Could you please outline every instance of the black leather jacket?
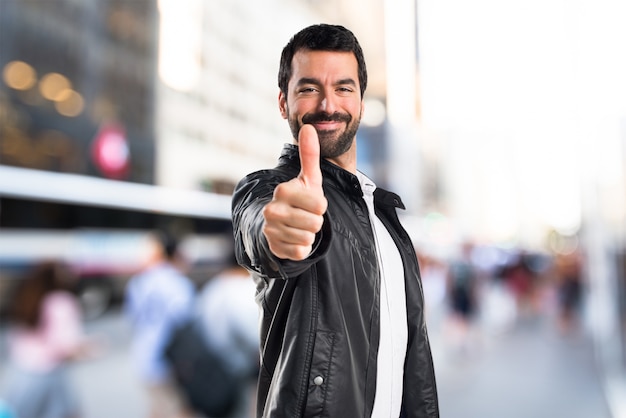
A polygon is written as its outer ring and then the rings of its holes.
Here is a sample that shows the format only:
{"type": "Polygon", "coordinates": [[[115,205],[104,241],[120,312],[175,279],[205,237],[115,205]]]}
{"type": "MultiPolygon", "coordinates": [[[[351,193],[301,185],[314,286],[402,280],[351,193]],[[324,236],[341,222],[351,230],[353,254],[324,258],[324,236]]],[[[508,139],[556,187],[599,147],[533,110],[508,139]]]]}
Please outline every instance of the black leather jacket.
{"type": "MultiPolygon", "coordinates": [[[[379,335],[379,276],[375,244],[367,209],[357,177],[326,160],[322,162],[323,186],[328,205],[323,227],[311,256],[303,261],[282,260],[272,255],[261,231],[263,220],[261,209],[272,197],[277,184],[292,179],[299,173],[300,165],[297,146],[286,144],[276,168],[255,172],[242,179],[233,195],[233,218],[235,245],[238,261],[252,271],[257,285],[257,301],[262,309],[261,332],[261,366],[259,379],[257,417],[328,417],[339,418],[370,417],[374,403],[379,335]]],[[[402,417],[418,418],[439,416],[439,412],[434,370],[424,317],[424,301],[417,259],[411,240],[399,222],[395,208],[405,208],[397,195],[377,188],[374,195],[376,212],[390,232],[400,251],[404,266],[408,327],[408,345],[405,366],[402,417]]]]}

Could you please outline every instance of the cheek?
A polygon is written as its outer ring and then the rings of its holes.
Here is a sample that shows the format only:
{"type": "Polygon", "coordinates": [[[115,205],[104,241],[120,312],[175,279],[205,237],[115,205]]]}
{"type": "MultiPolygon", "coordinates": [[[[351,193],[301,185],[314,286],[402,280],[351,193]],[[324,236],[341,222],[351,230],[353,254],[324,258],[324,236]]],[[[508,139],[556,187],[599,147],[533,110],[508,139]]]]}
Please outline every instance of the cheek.
{"type": "Polygon", "coordinates": [[[340,101],[342,102],[337,102],[337,111],[342,113],[346,113],[351,115],[353,119],[358,119],[362,116],[363,110],[363,106],[361,101],[356,101],[352,98],[344,100],[340,101]]]}
{"type": "Polygon", "coordinates": [[[355,103],[352,108],[352,113],[360,117],[363,113],[364,107],[362,102],[357,102],[359,103],[355,103]]]}
{"type": "Polygon", "coordinates": [[[297,119],[301,119],[302,116],[307,113],[306,106],[303,106],[303,103],[299,101],[293,101],[289,104],[286,104],[284,110],[285,108],[285,118],[297,119]]]}

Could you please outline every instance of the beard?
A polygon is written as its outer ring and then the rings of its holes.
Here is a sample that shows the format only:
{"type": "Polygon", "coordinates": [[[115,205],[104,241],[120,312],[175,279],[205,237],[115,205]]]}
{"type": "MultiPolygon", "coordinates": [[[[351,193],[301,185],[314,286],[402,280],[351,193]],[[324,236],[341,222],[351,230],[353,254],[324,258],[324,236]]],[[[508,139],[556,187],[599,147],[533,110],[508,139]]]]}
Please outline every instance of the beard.
{"type": "Polygon", "coordinates": [[[333,121],[346,122],[346,127],[342,132],[340,129],[328,130],[316,130],[317,132],[320,144],[320,156],[323,158],[336,158],[348,151],[352,145],[356,135],[360,122],[360,114],[357,119],[353,119],[351,115],[337,112],[330,114],[323,112],[304,115],[300,124],[295,115],[290,115],[288,121],[293,137],[297,140],[300,129],[303,124],[311,124],[324,121],[333,121]]]}

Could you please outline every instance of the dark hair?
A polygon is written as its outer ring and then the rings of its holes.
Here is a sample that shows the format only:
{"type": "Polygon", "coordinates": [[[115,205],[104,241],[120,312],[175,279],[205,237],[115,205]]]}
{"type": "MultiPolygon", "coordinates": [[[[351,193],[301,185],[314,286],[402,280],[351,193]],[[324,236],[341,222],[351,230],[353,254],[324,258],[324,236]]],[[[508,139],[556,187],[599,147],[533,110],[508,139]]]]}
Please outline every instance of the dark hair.
{"type": "Polygon", "coordinates": [[[157,239],[163,250],[165,257],[169,260],[173,260],[178,254],[180,243],[179,237],[172,233],[168,231],[163,230],[159,230],[154,233],[157,239]]]}
{"type": "Polygon", "coordinates": [[[292,61],[296,52],[303,49],[317,51],[330,51],[353,52],[356,58],[358,65],[358,74],[361,96],[362,98],[367,86],[367,71],[363,52],[357,39],[351,31],[340,25],[318,24],[312,25],[300,31],[293,36],[282,51],[278,76],[278,85],[283,94],[287,95],[289,81],[292,75],[292,61]]]}
{"type": "Polygon", "coordinates": [[[69,284],[70,280],[73,276],[69,268],[63,263],[55,261],[42,261],[29,269],[19,281],[18,284],[9,300],[7,312],[9,321],[32,328],[37,327],[41,318],[41,309],[44,298],[51,292],[61,290],[70,291],[72,290],[69,284]]]}

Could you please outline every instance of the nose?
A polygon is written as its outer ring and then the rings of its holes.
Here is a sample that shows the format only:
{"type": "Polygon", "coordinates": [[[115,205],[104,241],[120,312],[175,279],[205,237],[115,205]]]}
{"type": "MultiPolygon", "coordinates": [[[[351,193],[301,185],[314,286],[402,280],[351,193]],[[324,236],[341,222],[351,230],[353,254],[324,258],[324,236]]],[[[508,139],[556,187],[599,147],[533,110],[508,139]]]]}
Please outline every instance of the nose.
{"type": "Polygon", "coordinates": [[[319,105],[319,110],[328,113],[326,114],[331,114],[335,112],[337,108],[337,105],[332,94],[328,92],[324,92],[321,98],[319,105]]]}

